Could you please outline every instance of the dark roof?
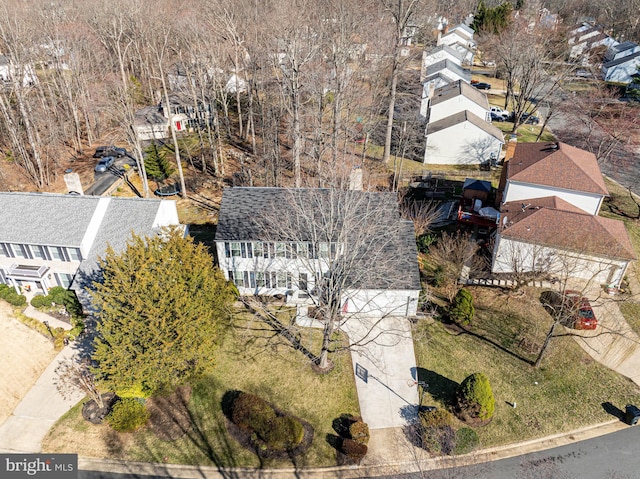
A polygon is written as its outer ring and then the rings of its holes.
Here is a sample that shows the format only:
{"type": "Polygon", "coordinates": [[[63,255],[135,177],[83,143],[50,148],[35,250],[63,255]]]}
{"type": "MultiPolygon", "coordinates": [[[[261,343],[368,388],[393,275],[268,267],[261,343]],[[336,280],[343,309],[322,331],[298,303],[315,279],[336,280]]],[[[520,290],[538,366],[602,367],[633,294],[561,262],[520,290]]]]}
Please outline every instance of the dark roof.
{"type": "Polygon", "coordinates": [[[603,64],[603,68],[606,69],[622,64],[626,63],[640,56],[640,51],[633,53],[619,58],[605,63],[603,64]]]}
{"type": "Polygon", "coordinates": [[[491,193],[492,189],[492,185],[490,181],[474,179],[475,178],[466,178],[463,185],[463,190],[469,190],[486,192],[491,193]]]}
{"type": "Polygon", "coordinates": [[[506,164],[508,180],[596,194],[606,196],[608,192],[595,156],[590,152],[562,143],[540,143],[518,143],[515,148],[514,155],[506,164]]]}
{"type": "Polygon", "coordinates": [[[488,134],[501,141],[504,142],[504,136],[501,130],[500,130],[494,125],[479,117],[473,113],[467,110],[464,110],[429,124],[426,131],[427,135],[435,133],[467,121],[481,129],[488,134]]]}
{"type": "Polygon", "coordinates": [[[440,103],[451,99],[461,95],[468,98],[488,111],[489,107],[487,96],[479,90],[462,80],[458,80],[435,90],[433,97],[431,99],[431,104],[436,105],[440,103]]]}
{"type": "Polygon", "coordinates": [[[631,243],[623,222],[589,214],[557,197],[546,197],[506,203],[501,206],[500,236],[528,243],[603,257],[631,260],[636,259],[635,251],[631,243]]]}
{"type": "Polygon", "coordinates": [[[400,218],[397,198],[394,193],[347,191],[328,189],[299,189],[234,187],[224,189],[222,198],[215,241],[304,241],[316,243],[333,241],[355,247],[354,266],[347,272],[352,277],[351,286],[364,289],[395,290],[416,290],[421,288],[413,223],[400,218]]]}

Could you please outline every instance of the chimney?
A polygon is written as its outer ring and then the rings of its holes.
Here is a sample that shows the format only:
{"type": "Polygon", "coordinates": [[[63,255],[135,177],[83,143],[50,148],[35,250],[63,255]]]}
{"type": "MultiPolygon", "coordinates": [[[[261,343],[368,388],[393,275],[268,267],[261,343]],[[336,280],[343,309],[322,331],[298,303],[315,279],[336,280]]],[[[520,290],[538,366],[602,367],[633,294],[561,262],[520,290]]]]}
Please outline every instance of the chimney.
{"type": "Polygon", "coordinates": [[[362,170],[360,166],[356,166],[350,173],[349,178],[349,190],[362,191],[363,189],[363,174],[362,170]]]}
{"type": "Polygon", "coordinates": [[[515,150],[517,143],[517,139],[516,135],[512,134],[507,144],[506,152],[505,154],[504,163],[508,162],[509,160],[513,158],[515,150]]]}

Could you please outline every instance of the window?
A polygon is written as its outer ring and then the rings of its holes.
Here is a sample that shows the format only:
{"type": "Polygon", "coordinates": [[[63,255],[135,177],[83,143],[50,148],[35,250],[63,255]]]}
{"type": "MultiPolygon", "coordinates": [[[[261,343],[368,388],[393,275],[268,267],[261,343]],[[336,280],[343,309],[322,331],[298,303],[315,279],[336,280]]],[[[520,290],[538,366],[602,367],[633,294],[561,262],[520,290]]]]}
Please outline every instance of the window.
{"type": "Polygon", "coordinates": [[[275,247],[274,243],[268,243],[269,255],[268,253],[268,257],[265,251],[265,257],[273,258],[277,257],[275,255],[275,247]]]}
{"type": "Polygon", "coordinates": [[[231,256],[234,257],[240,257],[241,255],[241,247],[239,242],[231,242],[230,244],[231,256]]]}
{"type": "Polygon", "coordinates": [[[319,246],[319,254],[321,258],[328,258],[329,256],[329,244],[327,243],[320,243],[319,246]]]}
{"type": "Polygon", "coordinates": [[[297,244],[297,255],[299,258],[306,259],[308,256],[308,247],[307,243],[305,243],[301,242],[297,244]]]}
{"type": "Polygon", "coordinates": [[[256,258],[264,257],[263,256],[263,243],[259,242],[255,242],[257,243],[253,243],[253,251],[254,253],[256,258]]]}
{"type": "Polygon", "coordinates": [[[48,259],[48,254],[47,250],[45,246],[35,245],[30,247],[34,258],[46,260],[48,259]]]}
{"type": "Polygon", "coordinates": [[[82,261],[82,257],[80,249],[76,248],[67,248],[67,253],[70,261],[82,261]]]}
{"type": "Polygon", "coordinates": [[[227,258],[231,256],[230,248],[230,244],[227,242],[224,243],[225,249],[225,257],[227,257],[227,258]]]}
{"type": "Polygon", "coordinates": [[[22,244],[13,244],[12,243],[11,248],[13,251],[14,257],[19,258],[25,258],[25,259],[29,258],[29,257],[26,246],[22,244]]]}
{"type": "Polygon", "coordinates": [[[231,279],[237,287],[244,287],[244,276],[242,272],[236,271],[228,271],[230,281],[231,279]]]}
{"type": "Polygon", "coordinates": [[[64,288],[68,288],[73,280],[73,276],[69,274],[60,273],[56,273],[55,275],[57,279],[58,284],[64,288]]]}
{"type": "Polygon", "coordinates": [[[288,287],[287,276],[291,276],[284,272],[278,272],[277,275],[277,287],[280,288],[286,288],[288,287]]]}
{"type": "Polygon", "coordinates": [[[250,271],[252,272],[249,272],[249,285],[251,288],[255,288],[256,286],[256,274],[254,271],[250,271]]]}
{"type": "Polygon", "coordinates": [[[261,287],[265,287],[265,277],[263,272],[256,272],[256,287],[261,288],[261,287]]]}
{"type": "Polygon", "coordinates": [[[247,258],[252,258],[253,256],[253,254],[252,243],[246,243],[246,250],[247,258]]]}
{"type": "Polygon", "coordinates": [[[4,243],[0,243],[0,257],[10,257],[10,254],[8,246],[4,243]]]}
{"type": "Polygon", "coordinates": [[[59,247],[48,247],[51,257],[52,260],[65,261],[65,257],[63,249],[59,247]]]}

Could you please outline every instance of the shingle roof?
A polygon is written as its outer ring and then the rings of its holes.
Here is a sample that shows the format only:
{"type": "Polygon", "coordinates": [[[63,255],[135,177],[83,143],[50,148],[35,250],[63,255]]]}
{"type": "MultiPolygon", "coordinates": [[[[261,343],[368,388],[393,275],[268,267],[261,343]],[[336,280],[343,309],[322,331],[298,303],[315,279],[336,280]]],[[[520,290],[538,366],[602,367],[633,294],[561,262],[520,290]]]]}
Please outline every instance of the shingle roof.
{"type": "Polygon", "coordinates": [[[602,195],[607,196],[608,192],[595,156],[590,152],[559,142],[561,143],[517,143],[514,155],[507,163],[507,180],[547,186],[602,195]]]}
{"type": "Polygon", "coordinates": [[[504,203],[501,208],[500,236],[529,243],[604,257],[631,260],[636,259],[635,251],[631,243],[623,222],[588,214],[558,197],[546,197],[517,202],[504,203]]]}
{"type": "Polygon", "coordinates": [[[462,62],[465,56],[465,54],[453,48],[447,44],[442,44],[437,46],[424,55],[427,57],[437,54],[441,51],[445,51],[455,58],[462,62]]]}
{"type": "Polygon", "coordinates": [[[432,123],[429,123],[427,129],[427,135],[435,133],[467,121],[481,129],[488,134],[492,136],[500,141],[504,142],[504,134],[494,125],[479,117],[468,110],[464,110],[432,123]]]}
{"type": "Polygon", "coordinates": [[[442,71],[445,70],[449,70],[453,72],[460,77],[470,82],[471,76],[471,72],[452,61],[448,59],[444,59],[427,67],[425,73],[427,77],[442,71]]]}
{"type": "Polygon", "coordinates": [[[215,240],[220,241],[336,241],[354,245],[361,250],[356,261],[356,266],[348,273],[353,277],[351,286],[366,289],[420,290],[420,283],[413,223],[400,220],[396,194],[390,193],[351,191],[344,192],[328,189],[300,189],[235,187],[224,189],[215,240]]]}
{"type": "Polygon", "coordinates": [[[431,100],[431,104],[436,105],[461,95],[476,103],[488,111],[489,109],[489,104],[486,95],[469,84],[461,80],[459,80],[435,90],[434,95],[431,100]]]}
{"type": "Polygon", "coordinates": [[[605,69],[606,69],[622,64],[626,63],[630,61],[639,57],[640,55],[640,51],[633,53],[605,63],[601,66],[605,69]]]}

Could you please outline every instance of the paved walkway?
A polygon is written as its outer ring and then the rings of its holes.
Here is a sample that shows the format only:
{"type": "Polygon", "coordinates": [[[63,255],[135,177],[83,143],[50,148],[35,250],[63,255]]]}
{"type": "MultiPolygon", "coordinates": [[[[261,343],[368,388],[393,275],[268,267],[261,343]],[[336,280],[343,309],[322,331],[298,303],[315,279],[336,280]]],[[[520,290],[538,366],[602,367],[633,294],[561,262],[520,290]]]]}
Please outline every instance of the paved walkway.
{"type": "Polygon", "coordinates": [[[354,347],[352,354],[352,361],[356,378],[356,384],[361,415],[371,429],[378,429],[402,427],[416,418],[419,401],[417,387],[411,382],[416,373],[416,365],[410,321],[403,317],[390,317],[381,319],[361,318],[354,317],[343,323],[342,328],[347,334],[351,343],[363,345],[354,347]]]}

